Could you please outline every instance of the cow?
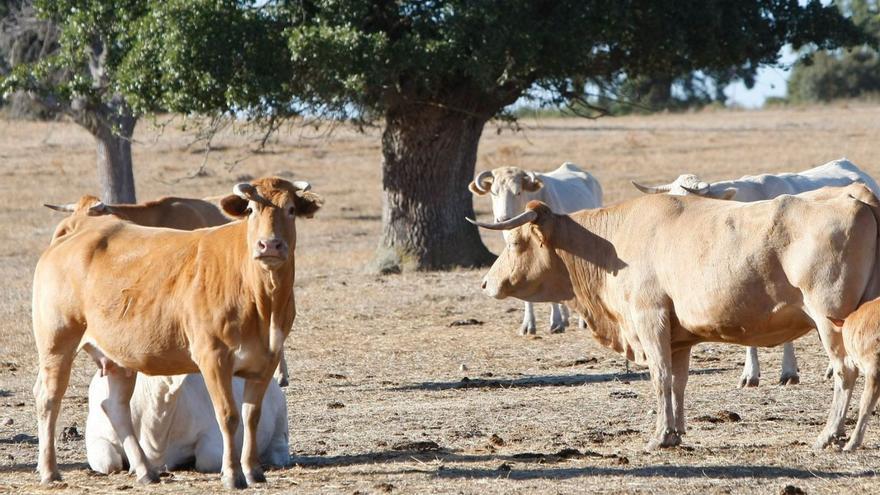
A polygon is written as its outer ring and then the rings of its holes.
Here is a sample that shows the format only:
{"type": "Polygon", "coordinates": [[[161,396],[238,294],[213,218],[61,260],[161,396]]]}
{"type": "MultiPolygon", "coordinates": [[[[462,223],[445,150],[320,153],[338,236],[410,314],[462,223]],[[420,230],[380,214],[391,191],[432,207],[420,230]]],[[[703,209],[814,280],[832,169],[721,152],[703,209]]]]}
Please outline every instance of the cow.
{"type": "MultiPolygon", "coordinates": [[[[481,172],[469,185],[469,190],[474,194],[480,196],[491,194],[493,213],[496,222],[503,221],[521,212],[530,200],[540,200],[547,204],[555,211],[561,213],[568,213],[583,209],[600,207],[602,203],[602,189],[598,181],[592,175],[570,162],[565,162],[555,170],[547,173],[540,173],[507,166],[481,172]]],[[[549,332],[554,333],[563,332],[568,324],[568,310],[563,304],[551,303],[551,319],[549,332]]],[[[519,332],[523,335],[536,334],[536,322],[532,303],[525,302],[524,318],[519,332]]],[[[583,319],[579,325],[583,328],[583,319]]]]}
{"type": "MultiPolygon", "coordinates": [[[[60,205],[43,204],[47,207],[56,211],[89,216],[111,215],[144,226],[169,228],[181,230],[192,230],[226,224],[231,220],[223,214],[213,201],[202,199],[174,197],[165,197],[142,204],[127,204],[111,205],[103,203],[100,199],[92,195],[84,195],[77,202],[60,205]]],[[[282,387],[286,387],[290,381],[285,356],[282,352],[281,360],[275,374],[275,378],[282,387]]]]}
{"type": "MultiPolygon", "coordinates": [[[[198,374],[163,376],[151,376],[138,374],[130,404],[133,425],[138,441],[150,465],[174,470],[192,465],[200,472],[219,472],[221,467],[222,439],[219,427],[214,418],[211,400],[203,377],[198,374]]],[[[105,474],[122,471],[129,464],[109,417],[100,404],[110,399],[109,377],[102,376],[99,369],[92,378],[89,388],[89,409],[86,426],[85,439],[88,463],[92,470],[105,474]]],[[[272,379],[267,388],[262,403],[262,411],[257,432],[257,445],[261,464],[285,466],[290,464],[288,440],[287,409],[285,398],[277,382],[272,379]]],[[[232,384],[237,410],[241,409],[245,380],[235,376],[232,384]]],[[[235,437],[236,450],[241,448],[242,437],[240,425],[235,437]]]]}
{"type": "Polygon", "coordinates": [[[295,275],[296,217],[311,217],[323,203],[306,182],[270,177],[239,184],[220,203],[225,213],[240,220],[213,228],[185,231],[139,226],[111,216],[72,215],[61,222],[53,240],[37,262],[33,285],[33,329],[40,362],[34,392],[38,422],[39,451],[38,468],[43,484],[60,479],[55,448],[55,426],[75,355],[82,349],[94,359],[108,379],[109,397],[101,403],[140,482],[158,482],[157,471],[149,464],[133,430],[129,405],[138,372],[150,375],[170,375],[200,372],[205,380],[223,440],[221,479],[225,487],[241,488],[266,480],[259,461],[256,436],[263,396],[276,367],[296,313],[293,287],[295,275]],[[233,375],[247,379],[240,415],[232,391],[233,375]],[[240,419],[244,427],[242,450],[235,449],[235,436],[240,419]]]}
{"type": "Polygon", "coordinates": [[[652,195],[604,208],[559,215],[542,202],[531,202],[523,213],[503,222],[474,224],[493,230],[509,230],[506,246],[481,282],[484,294],[497,298],[513,297],[534,302],[566,301],[584,317],[598,342],[647,367],[658,399],[656,429],[646,449],[678,445],[685,430],[684,393],[687,381],[691,347],[701,342],[720,342],[771,347],[817,329],[835,372],[834,392],[827,424],[814,445],[821,450],[844,433],[844,419],[857,372],[847,359],[840,335],[825,316],[842,317],[880,293],[880,267],[878,263],[879,202],[863,184],[840,189],[815,191],[798,196],[784,195],[768,201],[741,203],[690,196],[652,195]]]}
{"type": "Polygon", "coordinates": [[[842,449],[848,451],[857,449],[862,443],[868,422],[880,397],[880,355],[878,351],[880,347],[880,299],[875,299],[864,304],[844,319],[829,317],[830,321],[842,331],[844,345],[849,358],[855,363],[857,370],[865,374],[865,383],[858,414],[858,419],[852,436],[842,449]]]}
{"type": "MultiPolygon", "coordinates": [[[[771,199],[783,194],[796,194],[831,186],[844,186],[854,183],[863,183],[876,195],[880,198],[880,187],[869,175],[847,159],[842,158],[799,173],[766,174],[754,176],[745,176],[736,180],[719,181],[711,184],[692,174],[683,174],[669,184],[654,186],[645,186],[633,181],[633,185],[642,192],[650,194],[663,193],[674,195],[696,194],[701,196],[745,202],[750,202],[771,199]]],[[[782,368],[779,381],[779,385],[791,385],[799,383],[799,372],[793,343],[787,341],[783,346],[782,368]]],[[[757,347],[747,347],[745,364],[740,381],[740,387],[758,387],[760,379],[760,369],[757,347]]]]}

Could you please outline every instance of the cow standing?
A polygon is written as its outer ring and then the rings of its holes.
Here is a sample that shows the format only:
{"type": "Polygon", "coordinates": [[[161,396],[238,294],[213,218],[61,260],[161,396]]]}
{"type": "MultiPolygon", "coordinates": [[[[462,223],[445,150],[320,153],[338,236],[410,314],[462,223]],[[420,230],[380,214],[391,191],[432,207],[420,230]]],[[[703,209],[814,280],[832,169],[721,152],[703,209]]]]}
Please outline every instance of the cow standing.
{"type": "MultiPolygon", "coordinates": [[[[642,192],[650,194],[664,193],[672,195],[696,194],[701,196],[722,199],[730,199],[741,202],[751,202],[771,199],[784,194],[797,194],[830,186],[846,186],[853,183],[864,183],[876,196],[880,197],[880,187],[869,175],[847,159],[843,158],[799,173],[765,174],[754,176],[745,176],[739,179],[707,183],[694,174],[682,174],[672,183],[656,186],[646,186],[633,182],[634,186],[642,192]]],[[[783,346],[783,357],[779,385],[799,384],[799,372],[793,342],[786,342],[783,346]]],[[[755,387],[759,385],[760,371],[757,347],[747,347],[745,363],[740,382],[740,387],[755,387]]]]}
{"type": "MultiPolygon", "coordinates": [[[[84,195],[77,202],[61,205],[45,204],[44,206],[57,211],[92,216],[111,215],[143,226],[168,228],[180,230],[192,230],[223,225],[230,221],[213,202],[206,199],[171,197],[165,197],[142,204],[124,204],[112,205],[103,203],[99,198],[91,195],[84,195]]],[[[274,376],[281,387],[288,386],[289,378],[285,355],[282,353],[281,360],[274,376]]],[[[55,235],[64,234],[62,230],[56,231],[55,235]]]]}
{"type": "Polygon", "coordinates": [[[685,430],[684,391],[687,383],[691,346],[701,342],[723,342],[768,347],[789,341],[817,328],[835,372],[834,394],[827,424],[814,445],[822,449],[844,433],[844,419],[857,372],[846,356],[840,333],[834,330],[825,315],[842,317],[880,293],[880,267],[878,263],[878,228],[880,205],[872,193],[861,184],[747,204],[692,197],[658,195],[645,197],[600,209],[559,216],[543,203],[531,202],[524,213],[504,222],[477,225],[488,228],[510,230],[506,247],[482,281],[483,293],[496,298],[514,297],[534,302],[567,301],[584,316],[597,341],[648,367],[657,397],[657,429],[647,445],[648,449],[678,445],[685,430]]]}
{"type": "Polygon", "coordinates": [[[234,193],[220,201],[225,213],[242,220],[214,228],[185,231],[137,226],[110,216],[71,215],[58,226],[64,233],[55,237],[38,262],[33,283],[33,323],[40,368],[34,390],[39,427],[39,472],[43,484],[60,479],[55,450],[55,427],[75,356],[81,348],[91,355],[108,377],[109,397],[102,404],[140,482],[158,482],[158,475],[146,458],[133,430],[129,403],[135,384],[135,371],[153,375],[167,375],[202,372],[223,438],[222,484],[238,488],[265,480],[259,460],[256,437],[263,396],[276,367],[296,313],[293,288],[295,275],[296,217],[311,217],[321,204],[321,198],[308,190],[309,184],[271,177],[235,185],[234,193]],[[240,416],[232,391],[232,376],[247,378],[240,416]],[[241,417],[244,425],[244,436],[240,455],[233,440],[241,417]]]}
{"type": "MultiPolygon", "coordinates": [[[[602,202],[602,189],[595,177],[567,161],[555,170],[547,173],[541,173],[526,171],[516,167],[501,167],[480,173],[469,185],[469,190],[476,195],[491,194],[493,213],[496,222],[500,222],[519,214],[530,200],[538,200],[548,204],[553,211],[564,214],[580,210],[600,207],[602,202]]],[[[563,304],[551,303],[551,312],[550,333],[563,332],[568,324],[568,310],[563,304]]],[[[522,335],[537,333],[533,304],[525,301],[524,317],[520,330],[522,335]]]]}

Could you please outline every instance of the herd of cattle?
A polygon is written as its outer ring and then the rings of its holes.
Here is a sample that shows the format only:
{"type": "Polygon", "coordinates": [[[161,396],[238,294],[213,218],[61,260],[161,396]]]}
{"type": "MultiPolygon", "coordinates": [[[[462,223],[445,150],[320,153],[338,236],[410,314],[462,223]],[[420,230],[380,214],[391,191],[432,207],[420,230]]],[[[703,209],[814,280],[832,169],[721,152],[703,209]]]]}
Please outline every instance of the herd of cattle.
{"type": "MultiPolygon", "coordinates": [[[[648,367],[657,398],[657,424],[647,448],[678,446],[685,431],[684,399],[691,347],[701,342],[727,342],[750,346],[740,385],[758,386],[757,346],[785,345],[781,384],[800,381],[791,341],[815,328],[828,355],[835,386],[828,420],[815,445],[820,449],[842,440],[851,393],[860,370],[867,376],[856,430],[843,449],[859,447],[880,390],[880,300],[880,189],[872,178],[844,158],[797,174],[763,175],[710,184],[687,174],[664,186],[634,186],[649,195],[602,208],[602,189],[594,177],[569,162],[546,174],[506,166],[479,174],[468,187],[476,195],[491,195],[494,222],[474,224],[503,232],[506,247],[481,282],[484,293],[495,298],[515,297],[526,302],[522,333],[536,332],[533,303],[551,303],[550,332],[564,331],[571,307],[598,342],[648,367]]],[[[39,472],[43,483],[60,480],[55,451],[55,427],[75,355],[84,349],[98,367],[90,385],[86,442],[89,465],[104,474],[129,468],[141,482],[158,482],[157,466],[172,469],[192,464],[200,471],[220,471],[224,486],[238,488],[265,481],[262,464],[288,465],[289,456],[286,401],[280,387],[288,382],[282,347],[294,321],[296,218],[310,218],[323,204],[308,183],[269,177],[235,185],[230,196],[204,199],[168,198],[141,205],[108,205],[89,195],[70,205],[48,207],[71,214],[59,223],[34,272],[33,325],[40,367],[34,388],[39,430],[39,472]]]]}

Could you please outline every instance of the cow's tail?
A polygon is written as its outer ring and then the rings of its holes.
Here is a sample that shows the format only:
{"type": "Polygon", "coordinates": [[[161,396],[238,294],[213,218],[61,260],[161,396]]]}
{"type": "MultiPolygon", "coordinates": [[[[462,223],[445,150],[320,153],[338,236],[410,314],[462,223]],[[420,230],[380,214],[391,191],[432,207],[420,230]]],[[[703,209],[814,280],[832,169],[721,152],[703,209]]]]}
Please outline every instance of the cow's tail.
{"type": "Polygon", "coordinates": [[[850,193],[849,196],[869,208],[874,217],[877,233],[877,237],[875,240],[875,247],[874,266],[872,267],[871,274],[860,304],[880,297],[880,202],[871,189],[863,185],[850,193]]]}

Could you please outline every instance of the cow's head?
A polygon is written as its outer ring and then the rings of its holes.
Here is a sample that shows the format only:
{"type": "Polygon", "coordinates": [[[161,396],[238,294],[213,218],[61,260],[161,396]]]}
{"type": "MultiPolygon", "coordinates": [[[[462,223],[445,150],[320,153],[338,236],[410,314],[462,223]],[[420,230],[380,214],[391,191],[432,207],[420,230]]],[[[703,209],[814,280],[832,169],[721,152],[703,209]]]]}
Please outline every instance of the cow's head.
{"type": "Polygon", "coordinates": [[[493,211],[495,222],[501,222],[513,217],[522,211],[528,202],[534,198],[534,193],[544,185],[534,172],[526,171],[516,167],[500,167],[490,171],[481,172],[469,185],[469,190],[476,195],[482,195],[491,194],[493,211]]]}
{"type": "Polygon", "coordinates": [[[640,191],[647,194],[659,194],[664,193],[672,195],[683,195],[694,194],[700,196],[726,200],[733,199],[737,192],[737,188],[729,187],[725,188],[713,187],[713,185],[702,180],[697,176],[693,174],[682,174],[674,181],[668,184],[653,186],[644,186],[632,180],[632,184],[640,191]]]}
{"type": "Polygon", "coordinates": [[[310,191],[310,183],[303,181],[290,182],[274,176],[255,180],[249,183],[240,183],[233,187],[233,194],[225,197],[221,201],[221,206],[228,215],[247,221],[247,241],[253,259],[257,260],[265,268],[274,270],[280,268],[290,259],[296,243],[295,217],[311,217],[321,206],[323,202],[320,196],[310,191]]]}
{"type": "Polygon", "coordinates": [[[43,205],[56,211],[91,216],[97,216],[111,214],[112,210],[110,206],[105,204],[97,197],[90,195],[84,195],[75,203],[70,203],[62,205],[46,204],[43,205]]]}
{"type": "Polygon", "coordinates": [[[554,214],[545,203],[538,201],[531,201],[522,213],[508,220],[488,224],[468,220],[478,226],[489,229],[507,231],[505,248],[482,281],[482,288],[485,294],[500,299],[512,297],[532,302],[557,302],[570,299],[574,296],[571,282],[566,267],[554,247],[554,231],[558,226],[560,216],[554,214]]]}

